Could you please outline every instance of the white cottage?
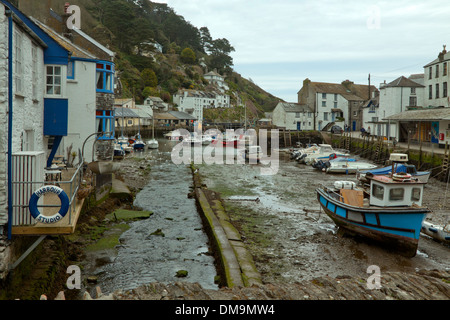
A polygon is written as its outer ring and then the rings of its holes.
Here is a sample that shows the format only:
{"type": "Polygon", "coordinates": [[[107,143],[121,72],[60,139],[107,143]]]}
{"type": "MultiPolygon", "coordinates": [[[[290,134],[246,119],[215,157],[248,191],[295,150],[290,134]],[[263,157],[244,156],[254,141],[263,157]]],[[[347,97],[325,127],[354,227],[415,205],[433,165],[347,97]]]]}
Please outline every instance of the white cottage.
{"type": "Polygon", "coordinates": [[[313,111],[307,105],[303,105],[295,103],[279,102],[275,108],[272,114],[272,124],[280,128],[283,128],[287,130],[314,130],[314,120],[313,111]]]}
{"type": "Polygon", "coordinates": [[[421,108],[424,102],[424,86],[417,82],[403,76],[402,76],[388,83],[385,82],[380,85],[379,103],[368,103],[363,109],[363,125],[366,130],[370,127],[371,135],[381,136],[399,139],[398,130],[396,122],[392,122],[384,119],[392,115],[412,109],[421,108]]]}

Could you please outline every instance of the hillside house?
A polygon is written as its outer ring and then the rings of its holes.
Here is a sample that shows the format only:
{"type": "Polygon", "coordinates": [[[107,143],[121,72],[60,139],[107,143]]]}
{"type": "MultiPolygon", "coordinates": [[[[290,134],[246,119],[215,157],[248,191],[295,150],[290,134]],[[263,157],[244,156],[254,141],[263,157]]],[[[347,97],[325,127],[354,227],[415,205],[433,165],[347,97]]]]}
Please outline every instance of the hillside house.
{"type": "Polygon", "coordinates": [[[225,78],[219,74],[215,71],[211,71],[203,75],[203,77],[211,84],[214,85],[221,90],[222,93],[228,90],[229,90],[228,84],[225,82],[225,78]]]}
{"type": "Polygon", "coordinates": [[[279,102],[273,111],[272,116],[272,124],[279,128],[283,128],[286,130],[314,130],[314,124],[313,110],[306,105],[294,103],[279,102]]]}
{"type": "Polygon", "coordinates": [[[226,108],[230,107],[230,97],[231,96],[216,92],[208,92],[193,90],[179,90],[173,97],[173,103],[177,105],[179,111],[185,112],[195,117],[199,121],[203,121],[203,109],[208,108],[226,108]]]}
{"type": "MultiPolygon", "coordinates": [[[[314,130],[328,130],[334,123],[342,126],[347,125],[353,130],[359,130],[356,120],[351,121],[351,115],[360,110],[354,110],[355,106],[361,106],[363,102],[375,97],[378,93],[378,89],[374,86],[364,85],[359,85],[347,80],[339,84],[333,83],[313,82],[306,78],[303,82],[303,86],[298,93],[298,104],[306,105],[313,111],[314,121],[314,130]]],[[[355,117],[360,117],[359,112],[355,117]]]]}

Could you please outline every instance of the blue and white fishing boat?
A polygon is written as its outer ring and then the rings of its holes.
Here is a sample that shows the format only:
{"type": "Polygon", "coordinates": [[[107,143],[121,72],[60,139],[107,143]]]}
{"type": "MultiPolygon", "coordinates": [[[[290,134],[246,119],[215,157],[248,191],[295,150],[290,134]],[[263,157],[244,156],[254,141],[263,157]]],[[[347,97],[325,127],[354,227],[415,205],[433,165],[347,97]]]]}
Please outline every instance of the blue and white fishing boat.
{"type": "Polygon", "coordinates": [[[415,180],[391,176],[369,176],[370,190],[359,189],[354,182],[336,182],[332,188],[322,187],[316,189],[318,200],[327,215],[340,227],[355,234],[360,235],[387,244],[392,248],[400,249],[403,255],[411,257],[415,256],[417,250],[422,224],[430,210],[422,205],[422,198],[425,183],[415,180]]]}
{"type": "Polygon", "coordinates": [[[394,167],[394,173],[404,173],[411,174],[412,178],[417,179],[422,182],[427,183],[429,178],[431,174],[431,171],[417,171],[416,166],[412,164],[407,164],[408,158],[408,154],[396,154],[392,153],[389,159],[394,162],[394,166],[390,165],[385,167],[375,169],[367,170],[363,170],[357,173],[357,178],[363,182],[367,182],[365,176],[369,173],[373,175],[390,175],[394,167]]]}

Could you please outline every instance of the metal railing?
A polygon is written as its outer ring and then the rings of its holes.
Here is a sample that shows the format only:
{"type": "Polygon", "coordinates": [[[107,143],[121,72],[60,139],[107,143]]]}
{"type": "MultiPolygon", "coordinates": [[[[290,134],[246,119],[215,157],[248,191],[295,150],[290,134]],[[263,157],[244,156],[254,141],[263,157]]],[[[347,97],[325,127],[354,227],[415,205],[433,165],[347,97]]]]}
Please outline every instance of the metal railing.
{"type": "MultiPolygon", "coordinates": [[[[54,178],[56,173],[52,174],[51,171],[47,171],[45,181],[12,181],[13,189],[13,221],[9,222],[14,226],[23,226],[36,224],[35,220],[31,215],[28,207],[30,199],[33,193],[41,187],[48,185],[55,185],[63,189],[69,199],[69,208],[68,213],[69,225],[72,221],[72,214],[76,208],[76,198],[83,176],[83,165],[81,162],[75,169],[70,180],[66,181],[62,181],[54,178]],[[47,179],[47,177],[51,177],[51,179],[47,179]]],[[[39,208],[56,208],[61,206],[57,204],[43,204],[40,200],[37,206],[39,208]]],[[[74,170],[72,169],[61,169],[64,170],[74,170]]]]}

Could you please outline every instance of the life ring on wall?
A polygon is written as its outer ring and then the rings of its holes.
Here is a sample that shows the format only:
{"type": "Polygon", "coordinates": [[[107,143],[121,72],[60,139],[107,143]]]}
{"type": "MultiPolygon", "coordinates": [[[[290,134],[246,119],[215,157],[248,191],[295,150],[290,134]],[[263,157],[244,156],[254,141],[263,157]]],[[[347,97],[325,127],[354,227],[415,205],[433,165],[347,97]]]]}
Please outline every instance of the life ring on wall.
{"type": "Polygon", "coordinates": [[[67,195],[64,190],[56,186],[43,186],[34,192],[30,198],[29,203],[29,209],[31,214],[33,218],[42,223],[51,224],[59,221],[65,216],[68,211],[69,207],[69,199],[67,195]],[[57,194],[61,202],[61,207],[59,211],[55,214],[51,216],[45,216],[40,213],[37,207],[38,199],[43,195],[50,192],[51,193],[57,194]]]}
{"type": "Polygon", "coordinates": [[[407,181],[411,180],[411,175],[407,173],[403,172],[401,172],[393,174],[393,180],[398,181],[407,181]]]}

